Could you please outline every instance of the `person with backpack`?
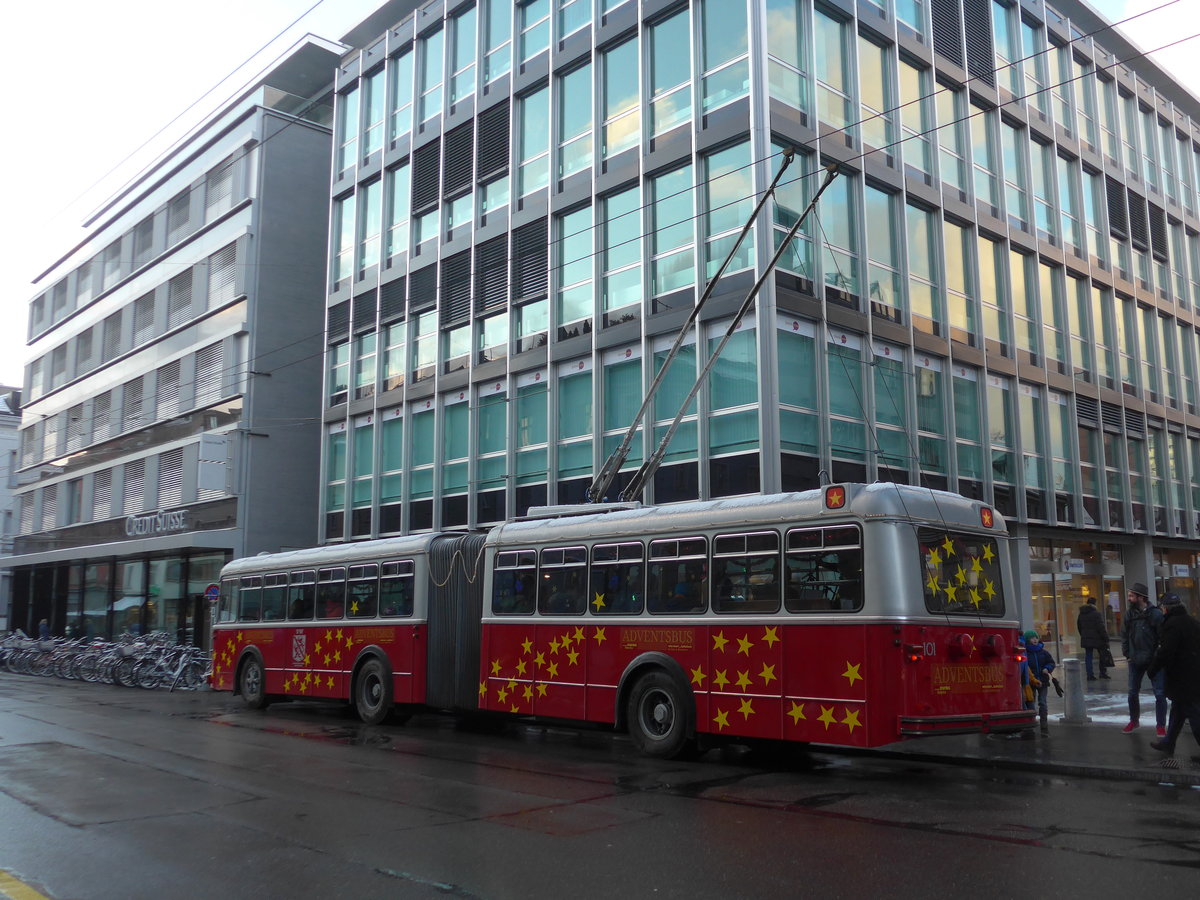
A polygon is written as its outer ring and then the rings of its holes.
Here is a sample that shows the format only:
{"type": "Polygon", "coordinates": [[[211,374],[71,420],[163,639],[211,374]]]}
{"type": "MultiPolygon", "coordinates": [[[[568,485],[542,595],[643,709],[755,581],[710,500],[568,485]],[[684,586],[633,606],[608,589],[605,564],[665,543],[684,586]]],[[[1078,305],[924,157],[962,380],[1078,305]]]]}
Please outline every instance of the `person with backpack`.
{"type": "MultiPolygon", "coordinates": [[[[1159,630],[1163,617],[1161,611],[1149,603],[1148,589],[1145,584],[1138,582],[1132,585],[1127,595],[1129,604],[1121,629],[1122,651],[1129,664],[1128,698],[1129,722],[1123,729],[1123,733],[1130,733],[1139,727],[1140,711],[1139,694],[1143,677],[1147,674],[1155,655],[1159,639],[1159,630]]],[[[1156,731],[1158,737],[1165,737],[1167,703],[1164,688],[1164,677],[1161,671],[1150,680],[1155,696],[1156,731]]]]}
{"type": "Polygon", "coordinates": [[[1166,735],[1150,743],[1151,748],[1173,755],[1178,738],[1186,721],[1190,722],[1194,737],[1200,745],[1200,622],[1191,617],[1177,594],[1167,593],[1161,600],[1163,615],[1160,642],[1148,671],[1152,678],[1165,672],[1166,692],[1172,702],[1166,735]]]}

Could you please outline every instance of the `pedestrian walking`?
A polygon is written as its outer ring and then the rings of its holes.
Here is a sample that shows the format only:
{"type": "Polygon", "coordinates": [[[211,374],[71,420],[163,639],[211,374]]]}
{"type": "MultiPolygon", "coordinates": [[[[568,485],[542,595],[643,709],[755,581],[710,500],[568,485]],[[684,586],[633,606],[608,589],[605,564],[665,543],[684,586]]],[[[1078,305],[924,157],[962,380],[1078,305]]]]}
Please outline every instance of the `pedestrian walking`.
{"type": "MultiPolygon", "coordinates": [[[[1133,584],[1127,594],[1129,606],[1121,627],[1122,652],[1129,664],[1128,696],[1129,722],[1123,729],[1123,733],[1130,733],[1140,726],[1140,690],[1142,681],[1153,661],[1159,638],[1159,629],[1163,618],[1160,610],[1150,604],[1146,585],[1139,582],[1133,584]]],[[[1155,677],[1149,678],[1155,694],[1156,733],[1158,737],[1165,737],[1167,703],[1164,688],[1164,674],[1160,671],[1155,677]]]]}
{"type": "Polygon", "coordinates": [[[1078,613],[1077,620],[1077,629],[1085,655],[1086,676],[1089,682],[1097,679],[1094,673],[1093,656],[1099,656],[1099,677],[1103,680],[1108,678],[1105,652],[1108,648],[1109,638],[1103,615],[1098,610],[1095,597],[1089,597],[1078,613]]]}
{"type": "Polygon", "coordinates": [[[1038,710],[1042,733],[1048,732],[1048,707],[1047,698],[1052,672],[1056,665],[1052,656],[1045,647],[1036,631],[1028,630],[1024,634],[1029,672],[1029,682],[1036,694],[1038,710]]]}
{"type": "Polygon", "coordinates": [[[1161,639],[1148,672],[1152,676],[1165,673],[1166,694],[1172,700],[1166,736],[1151,742],[1151,747],[1173,756],[1178,738],[1186,721],[1190,722],[1194,738],[1200,745],[1200,622],[1191,617],[1177,594],[1169,593],[1162,597],[1163,622],[1161,628],[1161,639]]]}

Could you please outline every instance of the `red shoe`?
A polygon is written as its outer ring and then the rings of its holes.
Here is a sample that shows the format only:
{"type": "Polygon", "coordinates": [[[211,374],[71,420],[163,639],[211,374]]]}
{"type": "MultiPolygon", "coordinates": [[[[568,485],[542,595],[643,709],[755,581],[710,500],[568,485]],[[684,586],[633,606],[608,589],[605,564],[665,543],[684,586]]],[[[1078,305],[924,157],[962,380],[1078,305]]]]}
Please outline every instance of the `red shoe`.
{"type": "Polygon", "coordinates": [[[1158,738],[1166,738],[1166,729],[1162,726],[1158,726],[1156,729],[1156,734],[1158,738]]]}
{"type": "Polygon", "coordinates": [[[1123,733],[1127,734],[1131,733],[1139,727],[1138,723],[1134,721],[1131,721],[1122,729],[1123,733]]]}

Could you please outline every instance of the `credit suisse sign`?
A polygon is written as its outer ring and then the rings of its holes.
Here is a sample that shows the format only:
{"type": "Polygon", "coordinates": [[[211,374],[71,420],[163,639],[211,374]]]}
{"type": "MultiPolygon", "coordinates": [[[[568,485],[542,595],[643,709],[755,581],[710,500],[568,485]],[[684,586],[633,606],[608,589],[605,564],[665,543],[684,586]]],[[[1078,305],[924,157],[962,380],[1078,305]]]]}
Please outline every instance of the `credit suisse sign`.
{"type": "Polygon", "coordinates": [[[187,509],[168,511],[160,511],[143,515],[131,515],[125,518],[125,532],[127,536],[132,537],[151,536],[172,533],[187,530],[189,526],[187,509]]]}

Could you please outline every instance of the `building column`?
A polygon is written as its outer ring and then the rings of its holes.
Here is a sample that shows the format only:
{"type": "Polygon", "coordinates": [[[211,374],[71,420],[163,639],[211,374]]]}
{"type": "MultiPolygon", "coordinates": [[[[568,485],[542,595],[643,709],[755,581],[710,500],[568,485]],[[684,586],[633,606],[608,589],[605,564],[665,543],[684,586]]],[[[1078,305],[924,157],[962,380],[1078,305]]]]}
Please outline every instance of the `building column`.
{"type": "Polygon", "coordinates": [[[1011,577],[1013,596],[1012,612],[1019,618],[1021,632],[1033,626],[1034,618],[1032,604],[1032,589],[1030,565],[1028,528],[1009,520],[1010,535],[1009,542],[1011,577]]]}
{"type": "Polygon", "coordinates": [[[1126,594],[1133,583],[1140,582],[1148,586],[1150,602],[1156,602],[1155,580],[1152,541],[1149,536],[1136,536],[1133,543],[1123,548],[1122,559],[1124,569],[1125,589],[1126,594]]]}

